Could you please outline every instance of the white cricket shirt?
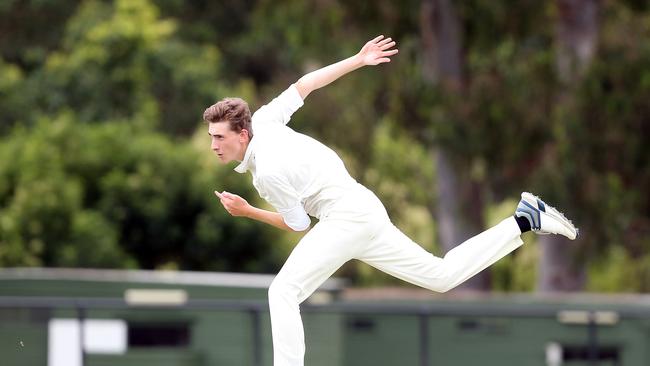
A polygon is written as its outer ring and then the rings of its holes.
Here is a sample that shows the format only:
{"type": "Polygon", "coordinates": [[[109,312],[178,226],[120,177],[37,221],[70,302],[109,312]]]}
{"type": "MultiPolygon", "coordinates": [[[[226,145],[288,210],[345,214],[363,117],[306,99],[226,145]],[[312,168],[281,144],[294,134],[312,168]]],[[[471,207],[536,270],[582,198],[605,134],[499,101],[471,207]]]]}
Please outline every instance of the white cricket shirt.
{"type": "Polygon", "coordinates": [[[286,224],[294,230],[302,231],[308,229],[310,222],[309,215],[319,218],[323,217],[331,206],[357,184],[347,171],[341,159],[334,151],[311,137],[297,132],[286,126],[292,114],[304,104],[295,85],[291,85],[287,90],[255,112],[252,117],[253,137],[248,145],[243,161],[234,169],[240,173],[251,172],[254,185],[260,196],[272,205],[283,217],[286,224]]]}

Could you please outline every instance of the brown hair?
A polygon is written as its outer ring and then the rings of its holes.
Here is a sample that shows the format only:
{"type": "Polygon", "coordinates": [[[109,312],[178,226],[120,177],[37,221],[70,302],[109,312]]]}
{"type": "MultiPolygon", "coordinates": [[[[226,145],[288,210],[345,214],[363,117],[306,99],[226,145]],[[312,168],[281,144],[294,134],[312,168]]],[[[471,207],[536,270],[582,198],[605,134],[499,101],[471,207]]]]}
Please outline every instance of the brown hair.
{"type": "Polygon", "coordinates": [[[207,123],[228,122],[232,131],[239,133],[243,129],[247,129],[249,137],[253,137],[252,130],[251,114],[247,102],[240,98],[225,98],[209,107],[204,111],[203,118],[207,123]]]}

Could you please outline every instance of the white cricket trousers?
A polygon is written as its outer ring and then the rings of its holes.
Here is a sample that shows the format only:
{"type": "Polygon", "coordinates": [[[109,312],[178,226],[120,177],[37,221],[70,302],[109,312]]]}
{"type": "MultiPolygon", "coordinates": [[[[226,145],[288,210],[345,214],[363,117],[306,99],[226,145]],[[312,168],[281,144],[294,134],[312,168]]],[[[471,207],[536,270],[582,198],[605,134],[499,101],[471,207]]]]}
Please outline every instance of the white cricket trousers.
{"type": "Polygon", "coordinates": [[[305,350],[304,334],[299,305],[341,266],[351,259],[357,259],[398,278],[419,286],[438,292],[448,291],[489,266],[521,245],[520,230],[514,218],[507,218],[497,225],[464,242],[450,251],[442,258],[433,255],[411,240],[391,223],[384,207],[372,192],[360,185],[347,198],[336,203],[322,219],[304,236],[294,249],[271,285],[268,291],[272,330],[274,357],[274,366],[303,366],[305,350]]]}

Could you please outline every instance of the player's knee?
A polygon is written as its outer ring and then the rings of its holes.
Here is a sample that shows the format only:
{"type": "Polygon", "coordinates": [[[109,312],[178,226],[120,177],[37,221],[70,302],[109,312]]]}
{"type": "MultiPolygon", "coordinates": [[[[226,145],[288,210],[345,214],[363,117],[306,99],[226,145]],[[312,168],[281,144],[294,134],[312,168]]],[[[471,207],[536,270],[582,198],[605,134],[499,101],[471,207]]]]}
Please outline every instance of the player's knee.
{"type": "Polygon", "coordinates": [[[269,301],[272,301],[280,296],[281,296],[281,287],[275,279],[271,284],[268,290],[268,295],[269,301]]]}
{"type": "Polygon", "coordinates": [[[441,293],[445,293],[454,288],[454,287],[456,287],[449,283],[445,283],[447,284],[440,285],[436,287],[434,291],[441,293]]]}
{"type": "Polygon", "coordinates": [[[269,287],[268,293],[268,297],[270,302],[281,300],[293,300],[297,301],[297,294],[299,290],[296,286],[294,286],[287,282],[276,277],[269,287]]]}
{"type": "Polygon", "coordinates": [[[437,278],[430,284],[429,289],[436,292],[441,293],[445,293],[457,286],[455,279],[451,276],[444,276],[446,277],[437,278]]]}

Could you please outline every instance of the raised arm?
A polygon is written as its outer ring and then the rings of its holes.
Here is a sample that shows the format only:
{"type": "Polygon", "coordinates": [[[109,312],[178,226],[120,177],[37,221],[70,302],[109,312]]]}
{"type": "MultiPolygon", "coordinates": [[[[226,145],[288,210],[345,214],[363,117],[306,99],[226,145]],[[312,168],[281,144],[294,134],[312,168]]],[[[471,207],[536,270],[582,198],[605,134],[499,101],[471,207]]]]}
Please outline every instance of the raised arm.
{"type": "Polygon", "coordinates": [[[295,84],[298,91],[303,100],[313,91],[329,84],[342,76],[363,66],[376,65],[390,61],[390,57],[399,51],[393,48],[396,43],[390,38],[385,38],[381,35],[367,42],[357,54],[348,58],[309,73],[300,78],[295,84]]]}

